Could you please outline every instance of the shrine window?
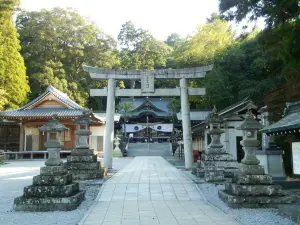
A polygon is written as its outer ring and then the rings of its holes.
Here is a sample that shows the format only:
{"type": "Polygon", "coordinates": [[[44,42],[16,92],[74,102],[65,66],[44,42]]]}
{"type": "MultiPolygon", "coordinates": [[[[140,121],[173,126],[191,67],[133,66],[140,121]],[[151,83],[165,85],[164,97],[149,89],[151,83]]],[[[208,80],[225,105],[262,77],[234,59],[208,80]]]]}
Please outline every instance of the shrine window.
{"type": "Polygon", "coordinates": [[[68,130],[61,133],[61,141],[67,142],[65,141],[71,141],[71,135],[70,130],[68,130]]]}

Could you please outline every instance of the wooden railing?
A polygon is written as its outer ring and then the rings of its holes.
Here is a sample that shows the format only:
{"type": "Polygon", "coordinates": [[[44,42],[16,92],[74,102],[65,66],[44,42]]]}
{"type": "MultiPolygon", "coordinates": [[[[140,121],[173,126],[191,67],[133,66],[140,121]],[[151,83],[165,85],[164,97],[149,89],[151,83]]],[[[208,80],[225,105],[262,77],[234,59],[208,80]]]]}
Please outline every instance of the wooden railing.
{"type": "MultiPolygon", "coordinates": [[[[30,159],[34,159],[34,156],[42,156],[43,159],[47,159],[48,155],[48,151],[47,150],[45,151],[22,151],[14,152],[8,151],[10,152],[4,152],[5,160],[15,160],[24,159],[24,156],[28,154],[30,159]]],[[[61,150],[60,153],[62,155],[71,155],[71,150],[61,150]]]]}

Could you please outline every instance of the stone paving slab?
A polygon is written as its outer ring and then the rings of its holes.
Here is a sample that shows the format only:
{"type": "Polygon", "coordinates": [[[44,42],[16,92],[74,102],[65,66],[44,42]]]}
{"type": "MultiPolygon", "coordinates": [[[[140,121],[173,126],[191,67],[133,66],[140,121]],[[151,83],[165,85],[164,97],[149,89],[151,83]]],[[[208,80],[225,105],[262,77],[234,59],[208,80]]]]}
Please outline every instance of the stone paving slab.
{"type": "Polygon", "coordinates": [[[238,224],[234,219],[217,208],[206,202],[194,183],[180,171],[175,168],[161,157],[152,157],[135,157],[131,163],[117,173],[103,185],[95,203],[92,208],[79,224],[90,225],[163,225],[197,225],[201,224],[224,225],[236,225],[238,224]]]}

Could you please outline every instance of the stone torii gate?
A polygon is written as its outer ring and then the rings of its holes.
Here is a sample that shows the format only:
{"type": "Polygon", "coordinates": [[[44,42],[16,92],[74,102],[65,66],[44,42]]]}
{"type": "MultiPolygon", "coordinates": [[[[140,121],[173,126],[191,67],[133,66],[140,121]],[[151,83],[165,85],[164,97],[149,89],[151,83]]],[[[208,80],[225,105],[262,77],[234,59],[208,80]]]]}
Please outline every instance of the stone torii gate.
{"type": "Polygon", "coordinates": [[[191,169],[193,162],[191,129],[190,118],[190,111],[189,107],[188,96],[200,96],[205,95],[205,88],[188,88],[187,83],[187,79],[204,78],[207,72],[212,70],[212,65],[192,68],[176,69],[143,70],[119,70],[99,68],[83,66],[83,69],[90,74],[91,78],[97,80],[101,79],[104,80],[108,80],[108,87],[101,89],[90,89],[90,96],[107,96],[106,121],[106,127],[104,151],[104,167],[108,168],[112,168],[112,157],[114,133],[114,123],[115,101],[115,96],[180,96],[181,102],[182,123],[185,160],[185,169],[191,169]],[[154,89],[154,79],[180,79],[180,88],[164,89],[154,89]],[[116,80],[137,80],[141,79],[141,89],[124,89],[116,88],[116,80]]]}

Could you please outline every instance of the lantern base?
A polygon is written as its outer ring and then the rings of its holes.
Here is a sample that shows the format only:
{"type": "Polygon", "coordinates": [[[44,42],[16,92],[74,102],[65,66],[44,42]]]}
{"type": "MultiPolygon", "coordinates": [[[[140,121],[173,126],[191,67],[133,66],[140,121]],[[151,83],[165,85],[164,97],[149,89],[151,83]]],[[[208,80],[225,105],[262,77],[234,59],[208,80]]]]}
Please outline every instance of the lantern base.
{"type": "Polygon", "coordinates": [[[79,191],[79,183],[72,183],[72,176],[67,174],[67,170],[62,166],[47,166],[41,168],[39,175],[33,177],[33,185],[28,186],[24,188],[24,192],[22,196],[15,198],[14,203],[14,209],[17,211],[67,211],[76,209],[84,198],[84,192],[79,191]]]}

